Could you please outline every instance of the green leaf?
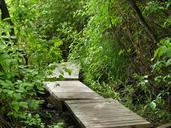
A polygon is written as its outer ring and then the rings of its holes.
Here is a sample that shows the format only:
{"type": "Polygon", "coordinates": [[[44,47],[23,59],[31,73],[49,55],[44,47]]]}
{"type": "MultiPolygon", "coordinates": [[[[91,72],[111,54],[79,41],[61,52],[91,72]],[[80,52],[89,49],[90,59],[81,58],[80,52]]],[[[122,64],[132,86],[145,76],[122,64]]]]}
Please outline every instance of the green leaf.
{"type": "Polygon", "coordinates": [[[171,58],[171,47],[166,49],[166,53],[167,57],[171,58]]]}
{"type": "Polygon", "coordinates": [[[14,101],[13,103],[12,101],[12,106],[13,110],[18,111],[19,111],[19,107],[20,108],[18,104],[18,102],[14,101]]]}
{"type": "Polygon", "coordinates": [[[65,68],[65,70],[70,76],[72,74],[72,70],[71,69],[65,68]]]}
{"type": "Polygon", "coordinates": [[[59,75],[59,79],[62,80],[64,80],[64,76],[63,75],[59,75]]]}
{"type": "Polygon", "coordinates": [[[28,109],[28,103],[26,102],[19,102],[20,107],[22,107],[28,109]]]}
{"type": "Polygon", "coordinates": [[[169,59],[168,61],[167,59],[166,65],[167,67],[171,65],[171,59],[169,59]]]}
{"type": "Polygon", "coordinates": [[[153,100],[150,104],[150,107],[153,109],[155,109],[157,105],[156,104],[153,100]]]}

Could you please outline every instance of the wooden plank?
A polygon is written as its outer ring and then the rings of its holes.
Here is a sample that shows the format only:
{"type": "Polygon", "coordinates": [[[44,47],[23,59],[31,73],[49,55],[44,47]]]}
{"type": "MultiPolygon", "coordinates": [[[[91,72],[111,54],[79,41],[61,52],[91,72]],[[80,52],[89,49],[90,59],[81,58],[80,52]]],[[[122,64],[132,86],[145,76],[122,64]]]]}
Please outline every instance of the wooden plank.
{"type": "Polygon", "coordinates": [[[92,90],[85,85],[79,81],[56,81],[54,82],[44,82],[44,84],[51,94],[52,94],[60,101],[69,100],[73,100],[90,99],[102,99],[102,97],[100,96],[92,90]]]}
{"type": "Polygon", "coordinates": [[[78,100],[80,101],[73,100],[67,101],[67,103],[72,104],[78,104],[79,103],[80,104],[85,103],[83,104],[87,103],[110,103],[108,104],[113,103],[115,103],[115,105],[119,104],[120,106],[120,103],[118,101],[111,98],[106,98],[106,99],[104,98],[100,98],[102,99],[90,100],[78,100]],[[105,101],[107,100],[107,102],[105,101]]]}
{"type": "Polygon", "coordinates": [[[44,82],[44,84],[48,90],[55,92],[72,92],[70,93],[75,92],[95,92],[93,91],[85,85],[79,81],[56,81],[54,82],[44,82]]]}
{"type": "Polygon", "coordinates": [[[70,93],[74,92],[72,93],[77,92],[95,92],[89,88],[85,85],[79,81],[57,81],[55,82],[44,82],[44,84],[47,88],[49,90],[55,92],[59,92],[63,93],[67,92],[70,93]]]}
{"type": "Polygon", "coordinates": [[[66,63],[57,64],[55,69],[54,70],[51,75],[47,76],[46,80],[48,81],[49,80],[60,80],[61,76],[63,76],[65,80],[78,80],[79,78],[79,65],[75,64],[71,62],[64,62],[66,63]]]}
{"type": "Polygon", "coordinates": [[[80,93],[76,92],[77,93],[58,93],[57,96],[60,101],[71,100],[82,100],[85,99],[83,100],[94,99],[101,99],[102,97],[97,94],[93,92],[84,92],[80,93]]]}
{"type": "Polygon", "coordinates": [[[103,99],[102,100],[98,99],[100,100],[84,100],[76,101],[78,100],[70,101],[65,101],[65,103],[67,106],[72,112],[78,121],[83,126],[87,128],[117,128],[121,127],[125,128],[129,128],[133,127],[140,128],[150,127],[150,123],[148,122],[144,119],[128,109],[118,102],[116,101],[107,100],[103,99]]]}
{"type": "Polygon", "coordinates": [[[165,124],[161,126],[157,127],[158,128],[171,128],[171,123],[167,123],[169,124],[165,124]]]}

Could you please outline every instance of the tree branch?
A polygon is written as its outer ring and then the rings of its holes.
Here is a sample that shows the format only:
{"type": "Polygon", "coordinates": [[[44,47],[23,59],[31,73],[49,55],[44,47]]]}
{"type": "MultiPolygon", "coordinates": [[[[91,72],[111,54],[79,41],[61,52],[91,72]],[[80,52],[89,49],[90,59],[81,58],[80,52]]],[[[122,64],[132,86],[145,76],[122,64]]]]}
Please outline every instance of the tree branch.
{"type": "Polygon", "coordinates": [[[140,22],[144,27],[153,40],[155,44],[159,41],[158,40],[155,34],[148,24],[143,16],[141,11],[137,5],[135,1],[136,0],[128,0],[129,3],[131,7],[136,13],[140,21],[140,22]]]}

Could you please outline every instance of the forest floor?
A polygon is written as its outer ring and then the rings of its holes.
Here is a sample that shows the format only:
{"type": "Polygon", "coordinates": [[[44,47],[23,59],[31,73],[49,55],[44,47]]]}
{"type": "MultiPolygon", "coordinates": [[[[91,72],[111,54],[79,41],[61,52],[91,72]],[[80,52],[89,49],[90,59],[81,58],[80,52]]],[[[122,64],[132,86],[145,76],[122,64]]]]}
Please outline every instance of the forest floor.
{"type": "Polygon", "coordinates": [[[45,122],[46,126],[53,126],[51,127],[54,128],[53,125],[59,124],[58,125],[58,127],[56,128],[76,128],[80,127],[78,125],[72,116],[70,112],[68,112],[67,108],[64,108],[64,111],[61,112],[57,111],[56,107],[50,103],[48,102],[45,103],[45,104],[40,107],[39,113],[43,122],[45,122]]]}

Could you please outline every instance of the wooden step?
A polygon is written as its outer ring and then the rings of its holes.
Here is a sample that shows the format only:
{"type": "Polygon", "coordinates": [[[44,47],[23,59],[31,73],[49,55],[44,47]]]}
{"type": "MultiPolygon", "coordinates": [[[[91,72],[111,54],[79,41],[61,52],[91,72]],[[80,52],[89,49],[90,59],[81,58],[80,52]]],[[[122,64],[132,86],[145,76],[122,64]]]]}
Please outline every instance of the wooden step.
{"type": "Polygon", "coordinates": [[[113,100],[112,101],[107,99],[99,99],[95,100],[75,100],[65,101],[66,106],[69,108],[77,120],[81,125],[82,127],[89,128],[149,128],[151,124],[144,119],[127,108],[125,107],[117,101],[113,100]]]}
{"type": "Polygon", "coordinates": [[[58,81],[54,82],[44,82],[44,84],[51,94],[56,97],[58,101],[72,100],[76,100],[91,99],[100,99],[104,98],[102,97],[95,92],[79,81],[58,81]]]}

